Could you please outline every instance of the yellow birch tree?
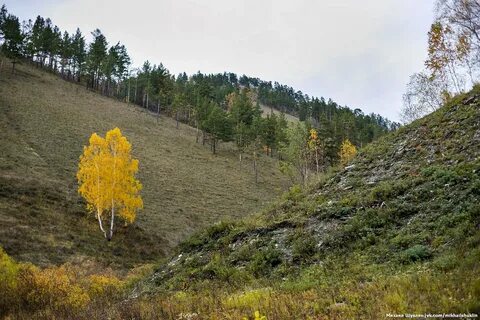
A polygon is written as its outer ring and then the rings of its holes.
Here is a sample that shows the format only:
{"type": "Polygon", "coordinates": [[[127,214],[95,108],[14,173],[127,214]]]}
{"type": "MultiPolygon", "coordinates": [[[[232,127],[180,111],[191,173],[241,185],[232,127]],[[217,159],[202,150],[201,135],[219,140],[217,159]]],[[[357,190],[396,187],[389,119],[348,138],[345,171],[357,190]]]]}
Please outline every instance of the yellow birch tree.
{"type": "Polygon", "coordinates": [[[340,160],[341,165],[344,166],[353,159],[357,152],[357,150],[355,146],[347,139],[345,139],[342,144],[340,148],[339,154],[340,160]]]}
{"type": "Polygon", "coordinates": [[[310,134],[308,142],[308,146],[310,150],[314,152],[315,157],[316,169],[316,173],[320,172],[319,171],[319,142],[318,135],[316,130],[312,128],[310,131],[310,134]]]}
{"type": "Polygon", "coordinates": [[[115,129],[108,131],[105,138],[99,136],[95,133],[90,137],[89,145],[84,147],[84,151],[80,158],[79,169],[77,173],[77,177],[79,184],[79,192],[85,199],[87,203],[87,209],[95,214],[100,228],[107,240],[112,240],[115,216],[119,216],[127,223],[133,223],[137,210],[143,208],[143,202],[139,192],[143,185],[134,177],[138,170],[138,160],[131,158],[131,145],[118,128],[115,129]],[[108,233],[103,226],[103,220],[110,219],[110,227],[108,233]]]}

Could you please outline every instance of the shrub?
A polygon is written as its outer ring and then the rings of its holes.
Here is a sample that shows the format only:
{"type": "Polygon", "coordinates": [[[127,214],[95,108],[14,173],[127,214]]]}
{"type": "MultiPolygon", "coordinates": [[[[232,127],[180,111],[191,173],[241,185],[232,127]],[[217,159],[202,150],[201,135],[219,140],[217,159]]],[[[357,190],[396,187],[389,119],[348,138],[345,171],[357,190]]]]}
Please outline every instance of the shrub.
{"type": "Polygon", "coordinates": [[[300,185],[296,184],[291,187],[290,188],[288,192],[284,193],[283,197],[285,200],[289,200],[294,202],[299,201],[302,197],[302,188],[300,185]]]}
{"type": "Polygon", "coordinates": [[[394,183],[390,182],[382,182],[377,186],[372,189],[369,196],[369,200],[373,202],[378,202],[387,200],[400,195],[404,194],[406,190],[408,190],[411,186],[412,181],[400,180],[394,183]]]}
{"type": "Polygon", "coordinates": [[[208,279],[226,281],[232,281],[236,273],[235,269],[227,264],[221,257],[219,254],[215,254],[207,265],[204,266],[198,273],[198,277],[202,279],[208,279]]]}
{"type": "Polygon", "coordinates": [[[409,248],[413,244],[418,243],[424,241],[429,237],[428,234],[424,233],[420,233],[416,232],[414,233],[400,232],[400,233],[395,236],[395,237],[391,239],[391,243],[395,246],[403,250],[409,248]]]}
{"type": "Polygon", "coordinates": [[[0,246],[0,318],[6,316],[11,309],[18,303],[19,298],[17,288],[17,279],[19,270],[19,266],[5,253],[0,246]]]}
{"type": "Polygon", "coordinates": [[[264,276],[270,274],[273,268],[277,267],[281,262],[281,253],[271,245],[263,250],[258,251],[253,257],[252,261],[249,266],[250,269],[255,276],[264,276]]]}
{"type": "Polygon", "coordinates": [[[115,297],[119,295],[122,291],[122,283],[117,277],[113,276],[95,275],[91,275],[88,279],[88,292],[89,296],[93,298],[104,297],[115,297]]]}
{"type": "Polygon", "coordinates": [[[292,241],[292,253],[294,261],[310,261],[317,251],[316,243],[315,238],[308,234],[298,234],[296,238],[292,241]]]}
{"type": "Polygon", "coordinates": [[[427,247],[423,245],[414,245],[414,246],[408,249],[403,252],[401,257],[403,262],[406,263],[415,262],[425,260],[431,257],[433,255],[432,254],[431,250],[427,247]]]}
{"type": "Polygon", "coordinates": [[[458,267],[458,261],[456,256],[451,254],[452,255],[445,255],[440,257],[433,262],[433,266],[440,270],[444,272],[447,272],[453,270],[457,267],[458,267]]]}
{"type": "Polygon", "coordinates": [[[76,282],[75,275],[64,266],[48,268],[42,270],[32,265],[27,265],[21,269],[19,277],[19,291],[24,299],[27,306],[32,309],[41,309],[47,307],[55,311],[74,311],[85,307],[90,300],[90,298],[85,290],[80,287],[76,282]]]}
{"type": "Polygon", "coordinates": [[[271,294],[272,290],[269,288],[258,289],[250,290],[245,292],[232,294],[228,296],[223,301],[223,305],[229,308],[247,308],[254,309],[258,308],[263,304],[269,304],[271,299],[271,294]]]}
{"type": "Polygon", "coordinates": [[[18,318],[80,318],[78,315],[98,305],[105,306],[106,299],[111,304],[118,300],[125,287],[124,282],[112,275],[94,275],[86,276],[80,273],[78,268],[69,264],[41,269],[29,263],[18,263],[11,259],[0,247],[0,318],[7,317],[11,315],[23,315],[18,318]]]}
{"type": "MultiPolygon", "coordinates": [[[[255,311],[253,317],[254,320],[267,320],[267,317],[266,316],[262,316],[259,311],[255,311]]],[[[244,317],[243,320],[247,320],[250,318],[244,317]]]]}
{"type": "Polygon", "coordinates": [[[245,244],[237,248],[233,251],[231,256],[232,258],[232,262],[237,263],[242,262],[246,262],[251,260],[253,255],[256,250],[254,246],[249,244],[245,244]]]}

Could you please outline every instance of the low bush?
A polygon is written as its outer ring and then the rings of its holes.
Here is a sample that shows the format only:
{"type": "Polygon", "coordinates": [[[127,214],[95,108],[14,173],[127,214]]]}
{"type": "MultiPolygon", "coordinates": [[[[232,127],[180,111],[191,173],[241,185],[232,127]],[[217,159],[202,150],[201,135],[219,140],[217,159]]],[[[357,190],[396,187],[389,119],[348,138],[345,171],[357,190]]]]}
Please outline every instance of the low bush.
{"type": "Polygon", "coordinates": [[[105,299],[115,301],[123,292],[124,282],[112,275],[95,275],[87,276],[82,274],[79,269],[69,264],[41,269],[29,263],[16,263],[0,247],[0,316],[6,317],[10,314],[28,313],[36,317],[57,318],[73,318],[79,311],[86,310],[88,305],[94,305],[105,299]]]}
{"type": "Polygon", "coordinates": [[[312,260],[317,251],[317,243],[314,237],[309,234],[307,234],[303,233],[297,233],[295,237],[292,242],[292,257],[295,262],[307,262],[312,260]]]}
{"type": "Polygon", "coordinates": [[[276,249],[272,246],[269,246],[264,249],[259,251],[253,255],[253,258],[249,266],[250,271],[257,277],[270,275],[272,269],[279,265],[282,262],[281,257],[281,253],[276,249]]]}
{"type": "Polygon", "coordinates": [[[416,262],[428,259],[432,256],[432,251],[427,247],[423,245],[413,245],[415,246],[409,248],[402,252],[401,259],[403,263],[407,263],[416,262]]]}

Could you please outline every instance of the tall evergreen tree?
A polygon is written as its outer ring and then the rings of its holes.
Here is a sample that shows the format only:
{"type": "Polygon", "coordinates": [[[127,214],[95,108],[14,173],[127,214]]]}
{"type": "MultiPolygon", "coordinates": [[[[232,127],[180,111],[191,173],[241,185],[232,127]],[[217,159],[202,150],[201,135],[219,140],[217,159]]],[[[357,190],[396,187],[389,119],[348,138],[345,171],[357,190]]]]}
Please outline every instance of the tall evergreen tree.
{"type": "Polygon", "coordinates": [[[232,93],[230,96],[229,106],[232,119],[234,126],[234,133],[235,141],[239,154],[239,160],[242,161],[242,156],[246,149],[252,141],[253,136],[252,131],[252,125],[255,117],[260,117],[261,112],[258,106],[254,107],[247,94],[246,90],[241,90],[240,93],[232,93]]]}
{"type": "Polygon", "coordinates": [[[34,51],[33,44],[32,46],[32,41],[33,23],[31,19],[27,20],[29,21],[23,21],[22,24],[22,34],[24,38],[23,52],[23,56],[28,59],[31,60],[33,59],[34,51]]]}
{"type": "Polygon", "coordinates": [[[44,49],[43,42],[44,33],[45,25],[45,19],[38,15],[33,25],[31,37],[30,41],[31,43],[33,59],[36,59],[37,63],[42,66],[44,61],[44,57],[43,50],[44,49]]]}
{"type": "Polygon", "coordinates": [[[91,33],[93,37],[93,42],[89,46],[87,57],[87,70],[89,74],[89,78],[91,88],[98,89],[102,69],[101,69],[107,55],[107,48],[108,44],[106,38],[99,29],[96,29],[91,33]]]}
{"type": "Polygon", "coordinates": [[[215,103],[211,102],[207,118],[203,121],[202,125],[203,129],[210,135],[212,153],[215,154],[217,146],[219,140],[226,141],[231,141],[233,137],[232,123],[230,118],[228,114],[224,111],[215,103]]]}
{"type": "Polygon", "coordinates": [[[79,28],[77,29],[71,43],[72,49],[73,71],[74,77],[76,76],[78,82],[82,81],[81,80],[81,75],[83,71],[86,59],[86,47],[85,40],[79,28]]]}
{"type": "Polygon", "coordinates": [[[4,38],[4,42],[2,46],[2,50],[6,56],[12,60],[12,72],[15,72],[15,64],[22,55],[22,50],[24,37],[23,37],[20,26],[20,23],[17,17],[11,14],[9,14],[5,19],[2,24],[2,33],[4,38]]]}
{"type": "Polygon", "coordinates": [[[7,18],[8,12],[5,5],[1,5],[3,6],[0,9],[0,41],[2,41],[4,40],[4,36],[3,25],[4,23],[7,18]]]}
{"type": "Polygon", "coordinates": [[[60,45],[59,54],[60,52],[60,71],[63,78],[65,75],[65,69],[69,67],[70,66],[70,62],[72,55],[72,50],[73,48],[72,43],[72,39],[67,31],[65,31],[62,38],[60,45]]]}
{"type": "Polygon", "coordinates": [[[57,58],[60,54],[62,39],[62,35],[60,29],[55,25],[52,30],[52,35],[50,47],[50,59],[49,57],[50,69],[51,69],[56,72],[57,70],[57,58]]]}

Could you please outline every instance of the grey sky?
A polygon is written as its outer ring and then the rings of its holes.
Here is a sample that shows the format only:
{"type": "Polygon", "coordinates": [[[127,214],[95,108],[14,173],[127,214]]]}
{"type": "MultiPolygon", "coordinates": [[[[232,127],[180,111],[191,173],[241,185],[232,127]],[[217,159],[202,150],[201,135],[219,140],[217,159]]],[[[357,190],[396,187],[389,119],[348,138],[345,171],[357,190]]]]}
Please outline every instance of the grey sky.
{"type": "Polygon", "coordinates": [[[6,1],[8,10],[23,19],[34,19],[37,14],[50,18],[63,30],[74,31],[77,26],[86,34],[99,27],[112,45],[118,41],[126,45],[135,65],[139,65],[147,59],[156,64],[161,62],[174,74],[184,71],[190,74],[200,70],[207,73],[228,71],[280,82],[310,95],[331,98],[339,104],[381,114],[393,120],[399,120],[398,112],[401,106],[401,98],[410,74],[421,69],[426,56],[427,32],[433,18],[433,0],[319,0],[315,1],[251,0],[194,0],[122,1],[108,0],[28,1],[6,1]]]}

